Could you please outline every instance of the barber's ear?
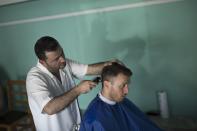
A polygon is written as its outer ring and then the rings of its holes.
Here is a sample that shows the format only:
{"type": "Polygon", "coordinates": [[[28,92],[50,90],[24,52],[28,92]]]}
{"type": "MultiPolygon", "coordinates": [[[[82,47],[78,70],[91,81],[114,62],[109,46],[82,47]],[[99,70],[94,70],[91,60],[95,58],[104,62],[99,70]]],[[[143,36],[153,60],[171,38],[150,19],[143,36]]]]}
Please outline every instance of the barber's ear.
{"type": "Polygon", "coordinates": [[[39,60],[39,62],[43,65],[45,65],[45,61],[43,60],[39,60]]]}

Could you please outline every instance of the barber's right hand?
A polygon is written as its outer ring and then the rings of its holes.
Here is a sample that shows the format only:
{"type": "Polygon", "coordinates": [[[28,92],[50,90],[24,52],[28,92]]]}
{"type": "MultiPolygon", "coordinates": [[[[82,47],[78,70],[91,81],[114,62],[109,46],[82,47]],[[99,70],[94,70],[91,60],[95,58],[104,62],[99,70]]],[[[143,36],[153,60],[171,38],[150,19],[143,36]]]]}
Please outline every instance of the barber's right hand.
{"type": "Polygon", "coordinates": [[[89,92],[92,88],[96,87],[97,84],[94,82],[90,80],[84,80],[80,82],[77,86],[77,87],[80,91],[80,93],[85,93],[89,92]]]}

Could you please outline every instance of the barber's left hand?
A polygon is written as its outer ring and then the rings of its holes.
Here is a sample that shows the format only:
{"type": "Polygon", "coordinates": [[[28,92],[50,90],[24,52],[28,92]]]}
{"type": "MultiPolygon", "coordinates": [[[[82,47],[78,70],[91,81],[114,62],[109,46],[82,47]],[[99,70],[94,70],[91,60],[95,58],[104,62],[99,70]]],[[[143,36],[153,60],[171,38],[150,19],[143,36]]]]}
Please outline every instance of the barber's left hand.
{"type": "Polygon", "coordinates": [[[112,65],[113,63],[117,63],[124,66],[124,63],[121,61],[117,59],[113,59],[111,60],[106,62],[104,66],[112,65]]]}

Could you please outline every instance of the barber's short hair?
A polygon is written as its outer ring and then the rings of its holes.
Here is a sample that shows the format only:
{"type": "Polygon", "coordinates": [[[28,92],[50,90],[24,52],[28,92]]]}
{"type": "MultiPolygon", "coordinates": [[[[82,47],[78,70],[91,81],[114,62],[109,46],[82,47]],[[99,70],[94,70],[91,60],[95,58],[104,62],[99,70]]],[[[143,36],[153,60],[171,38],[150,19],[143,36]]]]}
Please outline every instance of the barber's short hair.
{"type": "Polygon", "coordinates": [[[108,81],[112,78],[117,76],[121,73],[126,76],[130,77],[132,75],[132,71],[130,69],[123,65],[117,63],[113,63],[112,65],[105,66],[102,71],[101,75],[102,79],[102,83],[103,82],[106,80],[108,80],[108,81]]]}
{"type": "Polygon", "coordinates": [[[48,51],[53,51],[57,50],[60,46],[57,40],[52,37],[48,36],[43,36],[45,37],[40,37],[42,38],[38,39],[34,47],[34,49],[35,53],[38,58],[38,59],[42,60],[46,59],[46,57],[45,52],[48,51]]]}

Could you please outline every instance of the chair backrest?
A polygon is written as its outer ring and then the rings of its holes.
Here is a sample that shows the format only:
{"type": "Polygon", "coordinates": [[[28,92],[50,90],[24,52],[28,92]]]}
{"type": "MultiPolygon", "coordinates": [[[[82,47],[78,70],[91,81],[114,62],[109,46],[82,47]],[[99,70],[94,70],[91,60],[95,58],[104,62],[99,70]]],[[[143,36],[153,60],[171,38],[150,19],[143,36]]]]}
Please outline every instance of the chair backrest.
{"type": "Polygon", "coordinates": [[[25,85],[26,87],[26,83],[25,80],[10,80],[7,82],[7,86],[8,100],[8,108],[10,111],[14,110],[18,110],[28,112],[29,108],[28,107],[27,95],[25,85]]]}
{"type": "Polygon", "coordinates": [[[2,121],[0,121],[0,131],[1,129],[1,128],[5,128],[10,131],[18,129],[26,131],[28,130],[35,131],[35,128],[32,116],[28,104],[26,88],[26,84],[25,80],[9,80],[7,83],[7,87],[8,107],[8,111],[2,116],[0,120],[4,120],[2,121]],[[7,122],[4,121],[6,120],[7,122]],[[22,118],[21,116],[22,114],[22,118]],[[17,120],[16,118],[17,116],[17,120]],[[27,113],[24,113],[25,112],[27,113]]]}

